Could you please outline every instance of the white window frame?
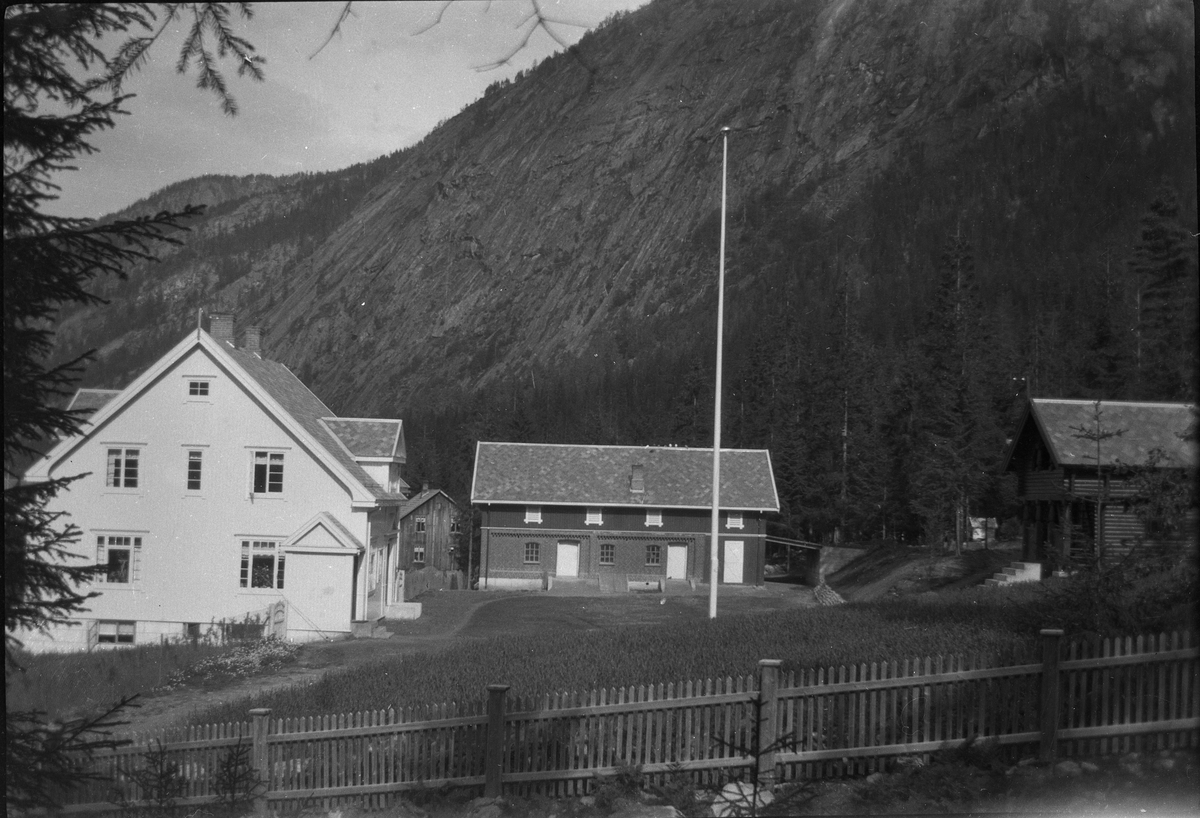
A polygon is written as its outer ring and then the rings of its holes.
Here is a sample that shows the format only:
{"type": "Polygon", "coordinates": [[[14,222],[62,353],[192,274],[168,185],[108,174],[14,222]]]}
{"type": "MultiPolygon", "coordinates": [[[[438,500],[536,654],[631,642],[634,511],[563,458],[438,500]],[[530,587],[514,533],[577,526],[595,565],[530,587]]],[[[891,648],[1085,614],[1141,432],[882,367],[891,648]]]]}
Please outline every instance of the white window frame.
{"type": "Polygon", "coordinates": [[[727,512],[726,529],[744,529],[744,512],[740,511],[732,511],[727,512]]]}
{"type": "Polygon", "coordinates": [[[524,522],[527,524],[542,524],[542,507],[539,505],[527,505],[525,508],[525,515],[524,522]]]}
{"type": "Polygon", "coordinates": [[[196,444],[188,445],[181,446],[183,451],[184,469],[184,495],[194,496],[202,494],[205,486],[205,467],[210,461],[206,454],[209,447],[205,444],[196,444]],[[192,453],[197,451],[200,455],[199,461],[200,465],[199,474],[199,488],[190,488],[191,477],[192,453]]]}
{"type": "Polygon", "coordinates": [[[599,507],[587,507],[585,514],[585,525],[603,525],[603,510],[599,507]]]}
{"type": "Polygon", "coordinates": [[[101,447],[105,455],[104,469],[105,493],[141,494],[144,486],[144,468],[146,447],[145,443],[101,443],[101,447]],[[135,486],[125,485],[128,481],[128,470],[129,452],[134,452],[136,463],[134,480],[135,486]],[[121,465],[119,479],[115,476],[113,468],[113,452],[118,452],[121,465]]]}
{"type": "Polygon", "coordinates": [[[420,542],[414,542],[413,546],[412,559],[413,563],[415,564],[419,563],[423,565],[425,563],[426,551],[426,543],[422,541],[420,542]]]}
{"type": "Polygon", "coordinates": [[[646,527],[663,527],[663,510],[647,508],[645,524],[646,527]]]}
{"type": "Polygon", "coordinates": [[[107,566],[113,549],[129,552],[127,570],[127,581],[109,581],[107,570],[98,571],[93,577],[94,584],[101,585],[112,589],[131,588],[140,583],[143,544],[144,538],[142,534],[126,532],[95,532],[96,562],[98,566],[107,566]],[[113,543],[114,538],[120,542],[113,543]]]}
{"type": "Polygon", "coordinates": [[[239,589],[243,592],[275,592],[286,589],[285,553],[282,547],[282,540],[275,538],[259,538],[247,536],[237,538],[239,546],[239,589]],[[270,570],[271,586],[254,586],[254,560],[256,549],[261,555],[271,551],[272,561],[270,570]]]}
{"type": "Polygon", "coordinates": [[[427,517],[414,517],[414,532],[417,534],[427,534],[427,517]]]}
{"type": "Polygon", "coordinates": [[[128,620],[96,620],[97,645],[109,645],[136,644],[136,621],[128,620]],[[109,635],[112,639],[106,639],[109,635]]]}
{"type": "Polygon", "coordinates": [[[182,378],[184,401],[190,403],[212,403],[214,378],[210,376],[193,376],[187,375],[182,378]],[[203,388],[203,394],[193,394],[193,385],[203,388]]]}
{"type": "Polygon", "coordinates": [[[250,453],[249,464],[250,468],[249,481],[249,493],[251,497],[256,499],[263,498],[272,499],[286,497],[286,478],[287,450],[276,447],[248,447],[250,453]],[[256,473],[259,455],[264,455],[267,468],[264,485],[265,491],[256,491],[256,473]],[[271,481],[270,469],[271,461],[277,456],[280,464],[279,491],[270,491],[271,481]]]}

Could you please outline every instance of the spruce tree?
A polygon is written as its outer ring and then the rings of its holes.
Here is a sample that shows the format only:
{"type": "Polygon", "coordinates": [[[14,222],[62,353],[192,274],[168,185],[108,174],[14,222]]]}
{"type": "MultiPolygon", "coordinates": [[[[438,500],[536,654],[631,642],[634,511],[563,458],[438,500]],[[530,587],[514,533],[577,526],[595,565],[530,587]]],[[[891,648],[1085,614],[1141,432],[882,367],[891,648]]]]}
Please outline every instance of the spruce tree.
{"type": "MultiPolygon", "coordinates": [[[[87,356],[57,366],[46,364],[54,333],[50,328],[61,306],[101,302],[88,288],[99,276],[123,275],[129,263],[152,257],[157,246],[179,242],[179,230],[200,208],[105,223],[46,215],[44,206],[56,198],[55,174],[72,170],[79,159],[95,151],[89,141],[97,132],[111,128],[129,96],[121,94],[122,81],[144,61],[148,50],[167,25],[184,13],[179,6],[152,7],[144,4],[25,4],[6,7],[4,22],[4,300],[5,638],[6,682],[17,666],[18,633],[69,621],[90,595],[79,587],[92,573],[92,567],[66,561],[79,532],[46,506],[73,478],[28,485],[19,480],[30,461],[57,439],[79,432],[79,417],[60,408],[87,356]],[[105,37],[128,37],[110,56],[101,49],[105,37]]],[[[107,743],[103,730],[112,726],[112,711],[52,728],[39,712],[6,712],[6,797],[10,808],[53,806],[55,790],[80,779],[72,753],[92,751],[107,743]]],[[[196,62],[200,87],[217,93],[228,114],[237,109],[217,66],[220,57],[239,59],[238,72],[261,78],[260,60],[249,43],[234,34],[229,25],[230,8],[220,3],[190,6],[194,18],[179,61],[180,72],[196,62]]]]}
{"type": "Polygon", "coordinates": [[[1179,205],[1174,191],[1165,187],[1159,190],[1140,222],[1137,241],[1129,265],[1138,287],[1137,367],[1143,399],[1178,400],[1195,396],[1195,377],[1197,358],[1197,269],[1196,242],[1179,222],[1179,205]]]}
{"type": "Polygon", "coordinates": [[[960,545],[970,504],[981,496],[1003,440],[989,400],[989,333],[984,325],[974,278],[974,263],[971,245],[959,235],[947,240],[940,267],[937,289],[918,351],[928,367],[921,373],[913,420],[915,429],[911,471],[911,501],[923,520],[925,535],[934,542],[951,538],[960,545]]]}

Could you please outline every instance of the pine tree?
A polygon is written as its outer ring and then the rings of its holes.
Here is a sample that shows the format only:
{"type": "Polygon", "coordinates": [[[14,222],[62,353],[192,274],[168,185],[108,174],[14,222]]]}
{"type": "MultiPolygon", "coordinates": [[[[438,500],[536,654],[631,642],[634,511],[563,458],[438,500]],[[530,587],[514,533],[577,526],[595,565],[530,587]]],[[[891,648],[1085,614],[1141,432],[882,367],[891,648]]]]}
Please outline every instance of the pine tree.
{"type": "Polygon", "coordinates": [[[971,501],[982,495],[988,473],[1003,443],[989,400],[988,334],[984,326],[973,274],[974,262],[970,244],[958,235],[948,239],[941,263],[938,286],[924,336],[920,341],[920,352],[929,365],[921,378],[916,409],[913,460],[911,477],[912,503],[924,521],[925,534],[933,543],[952,537],[957,547],[961,545],[964,524],[971,501]]]}
{"type": "MultiPolygon", "coordinates": [[[[46,507],[48,502],[72,481],[68,478],[30,486],[19,481],[30,460],[55,440],[79,431],[79,418],[59,407],[87,356],[56,367],[45,364],[52,342],[51,325],[61,305],[100,303],[87,288],[104,275],[123,276],[129,263],[152,258],[156,247],[179,241],[178,231],[200,208],[102,224],[47,215],[41,208],[56,197],[53,174],[72,170],[77,159],[95,151],[88,140],[99,131],[112,128],[128,97],[120,94],[122,81],[141,64],[158,35],[183,12],[179,6],[163,7],[161,20],[152,7],[142,4],[27,4],[6,7],[4,31],[4,311],[5,627],[6,683],[16,664],[19,633],[67,621],[89,596],[78,584],[89,577],[93,568],[64,562],[79,532],[46,507]],[[100,49],[103,38],[139,30],[150,34],[129,37],[110,58],[100,49]]],[[[112,725],[111,712],[50,730],[39,713],[6,712],[6,797],[11,808],[53,805],[52,788],[79,780],[69,753],[93,751],[108,741],[95,734],[112,725]]],[[[185,41],[180,70],[195,60],[202,88],[216,92],[229,114],[237,109],[216,64],[227,54],[239,60],[238,73],[261,77],[260,57],[228,27],[229,8],[219,3],[191,6],[195,20],[185,41]],[[210,38],[217,40],[217,56],[209,46],[210,38]]]]}
{"type": "Polygon", "coordinates": [[[1197,269],[1196,244],[1178,220],[1179,208],[1174,191],[1164,187],[1156,195],[1141,220],[1137,242],[1129,265],[1138,285],[1137,365],[1144,399],[1177,400],[1194,395],[1197,357],[1197,269]]]}

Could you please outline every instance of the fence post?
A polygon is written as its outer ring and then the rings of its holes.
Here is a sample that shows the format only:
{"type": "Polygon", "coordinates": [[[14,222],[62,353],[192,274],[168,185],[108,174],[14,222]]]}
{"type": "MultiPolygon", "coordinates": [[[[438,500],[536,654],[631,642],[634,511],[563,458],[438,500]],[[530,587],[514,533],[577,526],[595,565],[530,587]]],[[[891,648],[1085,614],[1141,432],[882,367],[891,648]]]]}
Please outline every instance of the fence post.
{"type": "Polygon", "coordinates": [[[1040,705],[1040,721],[1041,739],[1039,759],[1044,762],[1054,762],[1057,750],[1057,734],[1060,715],[1059,685],[1059,642],[1064,632],[1060,629],[1043,629],[1039,632],[1043,639],[1042,682],[1040,705]]]}
{"type": "Polygon", "coordinates": [[[255,815],[267,815],[267,794],[270,788],[270,782],[267,751],[267,738],[269,730],[269,717],[272,711],[268,708],[255,708],[248,711],[252,718],[251,733],[252,742],[251,753],[251,765],[261,786],[254,791],[253,807],[255,815]]]}
{"type": "Polygon", "coordinates": [[[487,705],[488,719],[486,738],[485,773],[485,797],[499,797],[502,793],[502,783],[505,721],[505,694],[509,689],[509,685],[487,685],[488,701],[487,705]]]}
{"type": "Polygon", "coordinates": [[[777,702],[778,696],[779,673],[782,661],[765,659],[758,662],[760,671],[758,721],[756,736],[757,783],[759,788],[770,790],[775,782],[776,755],[778,748],[777,702]]]}

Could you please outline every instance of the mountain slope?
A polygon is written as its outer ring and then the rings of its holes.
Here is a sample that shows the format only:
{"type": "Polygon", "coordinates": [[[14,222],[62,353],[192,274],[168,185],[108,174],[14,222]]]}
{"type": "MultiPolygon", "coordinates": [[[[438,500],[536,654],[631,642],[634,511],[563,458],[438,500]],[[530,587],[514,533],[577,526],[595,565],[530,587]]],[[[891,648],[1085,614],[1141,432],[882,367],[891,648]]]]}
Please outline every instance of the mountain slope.
{"type": "Polygon", "coordinates": [[[1181,0],[1035,3],[929,0],[729,3],[657,0],[637,12],[619,17],[511,83],[502,83],[412,148],[345,171],[269,181],[186,183],[170,197],[210,196],[214,204],[184,248],[106,288],[112,308],[72,312],[61,327],[63,353],[97,343],[107,352],[88,377],[91,384],[123,383],[196,321],[196,308],[236,310],[239,322],[264,324],[268,353],[292,367],[340,414],[395,414],[453,406],[493,384],[633,378],[655,383],[653,435],[663,435],[664,400],[683,389],[687,364],[710,360],[715,310],[722,126],[730,126],[728,316],[733,371],[745,365],[770,320],[790,325],[803,352],[813,355],[846,310],[880,355],[890,355],[922,331],[945,237],[960,234],[974,249],[976,275],[1000,365],[1031,377],[1040,394],[1076,394],[1085,388],[1079,371],[1097,315],[1129,328],[1137,286],[1124,273],[1140,213],[1163,183],[1180,193],[1183,221],[1196,232],[1193,9],[1181,0]]]}

